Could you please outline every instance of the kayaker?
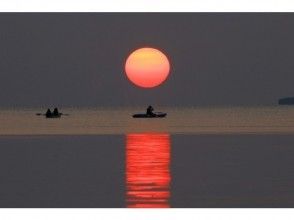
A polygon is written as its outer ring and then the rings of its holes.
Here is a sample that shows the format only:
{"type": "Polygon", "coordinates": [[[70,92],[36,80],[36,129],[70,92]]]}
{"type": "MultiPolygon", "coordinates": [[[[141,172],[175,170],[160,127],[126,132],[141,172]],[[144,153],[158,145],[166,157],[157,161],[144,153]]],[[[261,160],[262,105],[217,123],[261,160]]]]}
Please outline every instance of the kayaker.
{"type": "Polygon", "coordinates": [[[156,114],[153,113],[153,109],[154,110],[152,106],[148,106],[147,111],[146,109],[146,114],[151,116],[155,116],[156,114]]]}
{"type": "Polygon", "coordinates": [[[50,109],[48,108],[45,114],[46,116],[47,117],[48,117],[52,116],[52,113],[50,109]]]}
{"type": "Polygon", "coordinates": [[[54,116],[59,116],[59,112],[57,108],[54,108],[53,113],[54,116]]]}

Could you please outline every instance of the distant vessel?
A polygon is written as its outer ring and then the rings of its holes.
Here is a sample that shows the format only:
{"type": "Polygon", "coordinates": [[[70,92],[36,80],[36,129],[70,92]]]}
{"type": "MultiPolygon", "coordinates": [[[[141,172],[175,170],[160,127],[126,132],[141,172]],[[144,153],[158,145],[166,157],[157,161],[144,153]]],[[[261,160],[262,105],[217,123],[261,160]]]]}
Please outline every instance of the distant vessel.
{"type": "Polygon", "coordinates": [[[279,99],[278,103],[280,104],[278,105],[294,105],[294,97],[287,97],[279,99]]]}
{"type": "Polygon", "coordinates": [[[47,118],[59,118],[63,115],[67,115],[69,114],[64,114],[59,112],[58,109],[59,108],[54,108],[54,110],[52,113],[51,110],[48,108],[45,114],[41,113],[36,113],[36,115],[41,116],[41,115],[46,117],[47,118]]]}
{"type": "Polygon", "coordinates": [[[62,113],[57,114],[59,115],[45,115],[46,118],[60,118],[62,114],[62,113]]]}
{"type": "Polygon", "coordinates": [[[63,115],[67,115],[69,114],[58,113],[60,114],[56,115],[51,114],[53,115],[48,115],[41,113],[36,113],[37,116],[45,116],[47,118],[59,118],[63,115]]]}
{"type": "Polygon", "coordinates": [[[146,113],[135,114],[134,113],[133,118],[164,118],[167,114],[168,113],[158,112],[153,112],[154,109],[153,108],[150,104],[146,110],[146,113]]]}
{"type": "Polygon", "coordinates": [[[156,112],[152,115],[143,113],[141,114],[135,114],[134,113],[133,118],[162,118],[166,117],[167,113],[157,112],[156,112]]]}

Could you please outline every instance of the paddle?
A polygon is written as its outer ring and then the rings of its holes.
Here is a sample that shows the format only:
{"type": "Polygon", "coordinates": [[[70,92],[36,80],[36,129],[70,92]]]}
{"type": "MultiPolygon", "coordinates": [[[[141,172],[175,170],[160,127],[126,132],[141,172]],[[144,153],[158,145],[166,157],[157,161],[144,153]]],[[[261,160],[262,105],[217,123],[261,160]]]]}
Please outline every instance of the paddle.
{"type": "Polygon", "coordinates": [[[166,114],[163,112],[152,112],[155,114],[166,114]]]}

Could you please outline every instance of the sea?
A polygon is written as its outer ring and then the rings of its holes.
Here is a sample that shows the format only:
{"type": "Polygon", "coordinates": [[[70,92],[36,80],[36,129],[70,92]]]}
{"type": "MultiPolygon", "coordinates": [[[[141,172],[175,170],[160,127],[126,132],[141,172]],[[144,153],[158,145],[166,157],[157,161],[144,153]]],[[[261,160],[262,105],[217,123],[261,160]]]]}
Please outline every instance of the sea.
{"type": "Polygon", "coordinates": [[[43,113],[46,109],[34,108],[0,109],[0,207],[5,208],[151,208],[178,208],[265,207],[294,207],[294,106],[259,106],[247,107],[226,106],[222,107],[200,107],[186,108],[164,107],[157,109],[168,114],[166,118],[133,118],[131,114],[143,112],[141,108],[62,108],[61,112],[69,114],[57,119],[48,119],[35,113],[43,113]]]}

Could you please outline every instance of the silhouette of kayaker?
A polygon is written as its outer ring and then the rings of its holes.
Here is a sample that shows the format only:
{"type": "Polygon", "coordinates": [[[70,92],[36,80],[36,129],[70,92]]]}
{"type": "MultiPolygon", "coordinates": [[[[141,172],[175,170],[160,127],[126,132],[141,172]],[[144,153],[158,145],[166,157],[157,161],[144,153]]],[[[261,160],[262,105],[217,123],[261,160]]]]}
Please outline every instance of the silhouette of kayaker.
{"type": "Polygon", "coordinates": [[[152,106],[148,106],[147,110],[146,108],[146,113],[143,113],[135,114],[131,117],[136,118],[162,118],[166,117],[167,113],[159,112],[154,113],[153,111],[154,111],[153,107],[152,106]]]}
{"type": "Polygon", "coordinates": [[[57,108],[54,108],[53,113],[54,116],[59,116],[60,113],[59,112],[57,108]]]}
{"type": "Polygon", "coordinates": [[[147,111],[146,109],[146,114],[150,116],[154,116],[157,114],[153,113],[154,110],[152,106],[148,106],[147,111]]]}
{"type": "Polygon", "coordinates": [[[46,116],[47,117],[48,117],[52,116],[52,113],[50,109],[48,108],[45,114],[46,116]]]}

